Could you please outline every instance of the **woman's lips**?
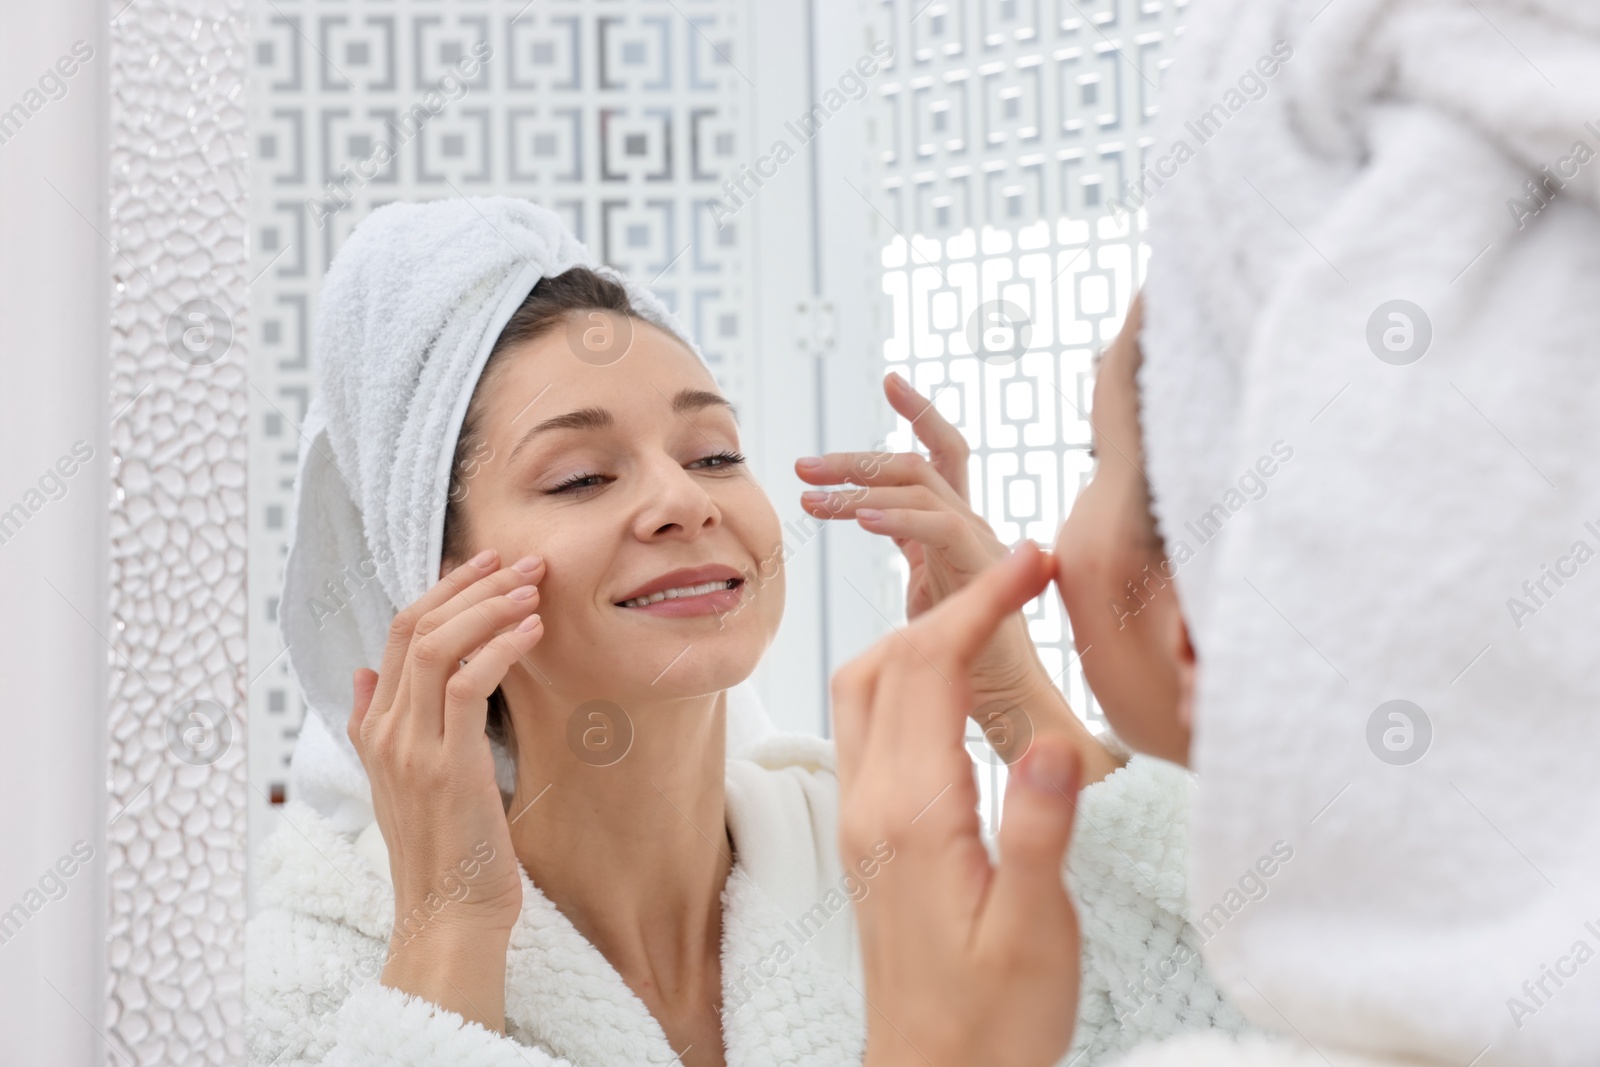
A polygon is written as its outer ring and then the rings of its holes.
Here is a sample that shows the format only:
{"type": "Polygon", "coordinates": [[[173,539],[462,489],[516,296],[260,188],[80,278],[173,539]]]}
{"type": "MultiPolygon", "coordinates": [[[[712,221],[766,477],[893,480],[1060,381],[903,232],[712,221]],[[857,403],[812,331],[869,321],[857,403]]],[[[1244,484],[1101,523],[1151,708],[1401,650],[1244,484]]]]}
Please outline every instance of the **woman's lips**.
{"type": "Polygon", "coordinates": [[[745,583],[741,580],[735,580],[734,587],[692,596],[670,598],[647,604],[620,608],[625,611],[661,617],[678,618],[711,615],[723,615],[733,610],[740,601],[745,583]]]}
{"type": "Polygon", "coordinates": [[[717,563],[680,568],[659,574],[654,578],[634,588],[614,603],[624,610],[671,618],[726,614],[739,603],[744,582],[742,574],[730,565],[717,563]]]}

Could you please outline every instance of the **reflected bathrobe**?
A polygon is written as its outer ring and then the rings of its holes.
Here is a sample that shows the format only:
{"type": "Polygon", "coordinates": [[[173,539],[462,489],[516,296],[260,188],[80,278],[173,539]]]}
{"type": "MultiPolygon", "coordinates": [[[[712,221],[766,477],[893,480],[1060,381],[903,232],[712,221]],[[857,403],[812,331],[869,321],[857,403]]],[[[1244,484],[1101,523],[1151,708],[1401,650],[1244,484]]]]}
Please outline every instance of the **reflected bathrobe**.
{"type": "MultiPolygon", "coordinates": [[[[356,834],[342,833],[307,804],[291,801],[255,859],[257,911],[247,926],[247,1042],[251,1065],[347,1067],[625,1067],[676,1062],[663,1030],[617,972],[534,885],[522,867],[523,909],[511,936],[506,960],[505,1036],[378,981],[395,917],[387,848],[375,821],[356,834]]],[[[872,891],[870,877],[848,884],[836,847],[838,792],[832,743],[810,736],[778,735],[761,740],[727,763],[727,821],[736,856],[723,897],[723,1033],[728,1067],[859,1065],[865,1041],[864,990],[850,892],[872,891]]],[[[1189,777],[1183,768],[1137,755],[1106,779],[1084,789],[1064,876],[1073,891],[1083,931],[1083,983],[1074,1044],[1062,1063],[1082,1067],[1149,1039],[1207,1027],[1237,1032],[1246,1025],[1236,1009],[1222,1000],[1198,958],[1199,933],[1182,918],[1189,777]]]]}

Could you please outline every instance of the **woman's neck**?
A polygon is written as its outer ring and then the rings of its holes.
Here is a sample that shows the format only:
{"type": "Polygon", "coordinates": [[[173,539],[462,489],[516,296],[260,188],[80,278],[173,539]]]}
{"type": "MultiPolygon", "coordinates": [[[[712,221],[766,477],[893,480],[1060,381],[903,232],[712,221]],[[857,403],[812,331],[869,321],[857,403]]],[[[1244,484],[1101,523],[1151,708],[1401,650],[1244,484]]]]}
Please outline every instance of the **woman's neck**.
{"type": "Polygon", "coordinates": [[[595,945],[642,999],[676,1005],[702,1000],[718,989],[721,930],[721,894],[731,871],[732,851],[725,819],[725,698],[721,695],[653,703],[629,701],[625,717],[615,704],[564,700],[543,687],[537,692],[507,692],[517,745],[517,784],[508,813],[514,850],[534,883],[588,941],[595,945]]]}

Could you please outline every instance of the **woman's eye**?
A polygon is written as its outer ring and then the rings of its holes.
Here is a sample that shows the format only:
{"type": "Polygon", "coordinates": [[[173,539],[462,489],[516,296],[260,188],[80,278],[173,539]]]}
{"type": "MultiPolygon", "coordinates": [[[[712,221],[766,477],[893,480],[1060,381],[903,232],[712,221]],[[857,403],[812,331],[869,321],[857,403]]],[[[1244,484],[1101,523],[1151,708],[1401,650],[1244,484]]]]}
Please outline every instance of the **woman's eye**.
{"type": "Polygon", "coordinates": [[[703,458],[690,464],[691,469],[697,467],[701,469],[711,469],[717,467],[731,466],[745,463],[746,459],[742,454],[732,451],[724,451],[703,458]]]}
{"type": "MultiPolygon", "coordinates": [[[[545,491],[547,495],[569,495],[580,496],[602,487],[610,480],[608,476],[600,473],[592,473],[573,476],[545,491]]],[[[746,458],[740,453],[733,451],[723,451],[692,462],[688,465],[688,469],[717,469],[746,463],[746,458]]]]}
{"type": "Polygon", "coordinates": [[[580,493],[585,490],[597,488],[604,484],[604,476],[599,474],[584,474],[570,478],[547,491],[551,495],[567,493],[580,493]]]}

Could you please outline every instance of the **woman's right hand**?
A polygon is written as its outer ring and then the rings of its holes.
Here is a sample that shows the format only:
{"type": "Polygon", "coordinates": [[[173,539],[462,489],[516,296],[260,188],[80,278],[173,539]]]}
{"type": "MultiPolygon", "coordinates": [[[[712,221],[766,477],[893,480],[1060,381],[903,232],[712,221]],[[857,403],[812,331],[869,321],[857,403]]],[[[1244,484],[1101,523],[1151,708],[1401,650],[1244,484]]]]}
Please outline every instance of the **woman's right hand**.
{"type": "Polygon", "coordinates": [[[1056,1063],[1071,1043],[1080,991],[1080,929],[1062,877],[1082,775],[1078,752],[1060,735],[1040,735],[1009,778],[999,840],[999,863],[990,862],[977,815],[978,792],[963,736],[972,696],[971,670],[999,626],[1047,587],[1054,564],[1029,541],[957,592],[841,668],[831,680],[840,792],[839,850],[847,870],[886,845],[891,850],[870,891],[855,902],[869,1013],[866,1067],[1040,1067],[1056,1063]]]}
{"type": "Polygon", "coordinates": [[[487,700],[515,662],[537,643],[544,630],[535,609],[544,562],[533,556],[501,569],[491,549],[452,571],[394,618],[380,671],[358,670],[348,733],[370,778],[375,815],[389,852],[397,916],[382,982],[441,1004],[492,1029],[503,1030],[504,950],[523,905],[521,879],[486,730],[487,700]]]}

